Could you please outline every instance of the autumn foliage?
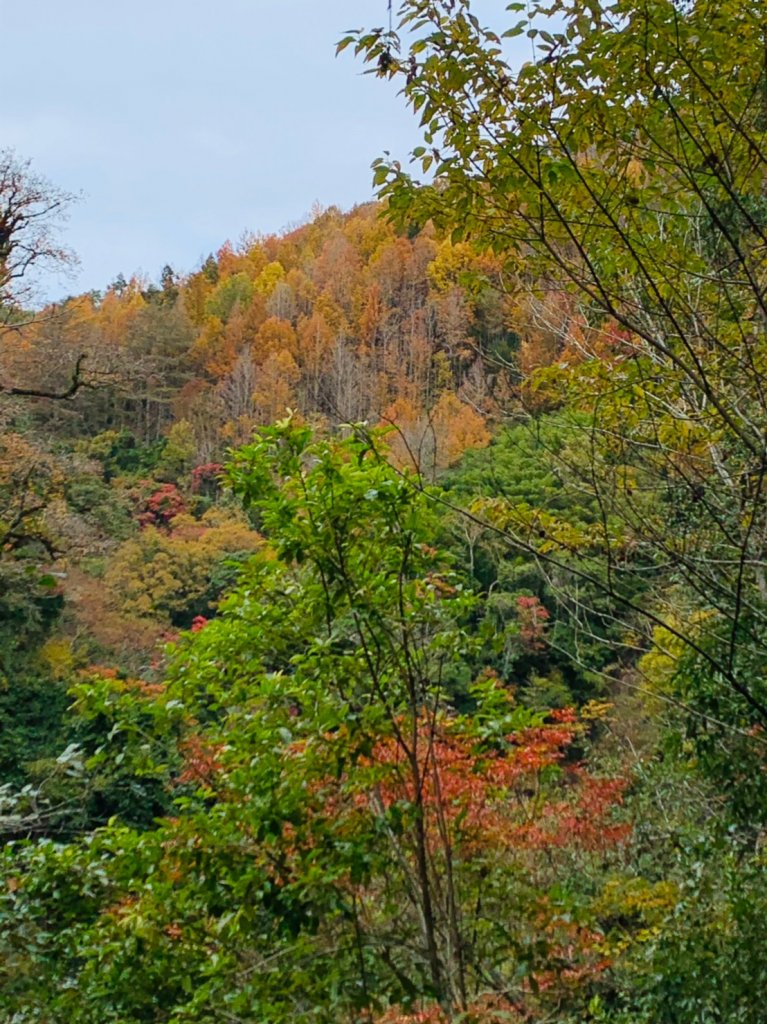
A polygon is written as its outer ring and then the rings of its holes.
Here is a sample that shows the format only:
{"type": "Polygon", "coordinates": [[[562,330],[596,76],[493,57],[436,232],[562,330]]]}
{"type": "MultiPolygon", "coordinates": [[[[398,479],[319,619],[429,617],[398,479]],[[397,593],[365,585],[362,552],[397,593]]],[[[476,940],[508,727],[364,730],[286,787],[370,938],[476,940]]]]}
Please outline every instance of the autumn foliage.
{"type": "Polygon", "coordinates": [[[465,448],[489,442],[488,426],[499,416],[509,392],[509,374],[482,359],[495,346],[509,346],[527,327],[500,290],[499,267],[490,257],[477,257],[465,246],[450,246],[429,226],[410,239],[380,218],[381,209],[371,203],[344,214],[334,207],[286,234],[248,238],[236,246],[226,243],[196,271],[161,288],[138,278],[120,279],[102,293],[71,298],[57,314],[55,337],[33,323],[12,347],[0,348],[0,374],[55,386],[80,352],[86,352],[90,378],[100,385],[96,394],[87,389],[73,401],[71,413],[59,424],[54,411],[38,403],[34,413],[43,423],[53,417],[56,429],[89,435],[131,429],[141,443],[160,444],[180,421],[188,425],[195,455],[190,471],[221,462],[228,445],[247,442],[254,428],[284,416],[287,406],[328,425],[357,420],[393,422],[403,435],[401,462],[420,458],[419,469],[430,474],[454,463],[465,448]]]}
{"type": "Polygon", "coordinates": [[[171,483],[162,485],[139,503],[136,517],[141,526],[168,527],[174,518],[186,512],[187,508],[184,498],[175,485],[171,483]]]}
{"type": "Polygon", "coordinates": [[[370,763],[388,768],[374,794],[384,811],[400,801],[415,803],[414,784],[421,779],[419,798],[434,831],[433,841],[442,841],[446,829],[452,840],[487,851],[489,846],[533,850],[572,844],[593,850],[609,847],[628,835],[627,825],[608,825],[611,814],[621,801],[624,781],[593,778],[578,762],[567,763],[568,752],[582,728],[571,708],[552,712],[550,722],[506,736],[494,747],[483,746],[462,722],[448,719],[434,722],[420,719],[420,759],[416,773],[402,748],[393,737],[377,744],[370,763]],[[551,769],[557,769],[566,797],[541,805],[538,780],[551,769]]]}

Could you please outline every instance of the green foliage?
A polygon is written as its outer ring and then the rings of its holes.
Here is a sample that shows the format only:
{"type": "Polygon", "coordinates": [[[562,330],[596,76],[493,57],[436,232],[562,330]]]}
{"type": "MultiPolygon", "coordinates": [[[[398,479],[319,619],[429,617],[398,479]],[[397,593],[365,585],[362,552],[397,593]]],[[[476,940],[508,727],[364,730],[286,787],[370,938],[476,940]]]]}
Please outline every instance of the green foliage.
{"type": "Polygon", "coordinates": [[[554,513],[562,513],[575,523],[592,523],[598,514],[594,501],[584,494],[571,491],[561,465],[579,430],[586,426],[587,420],[581,413],[562,413],[548,415],[503,428],[495,437],[490,447],[466,452],[459,466],[444,476],[443,483],[450,492],[469,500],[480,495],[503,497],[512,504],[524,504],[554,513]]]}
{"type": "MultiPolygon", "coordinates": [[[[641,659],[640,667],[649,683],[660,696],[671,695],[680,699],[683,707],[694,709],[694,713],[680,718],[668,740],[669,748],[676,757],[688,758],[707,775],[715,779],[722,799],[727,801],[727,820],[752,829],[763,826],[767,812],[767,793],[764,766],[767,749],[763,728],[753,725],[748,706],[737,693],[731,695],[722,684],[722,680],[711,668],[711,653],[718,645],[730,643],[730,637],[723,637],[721,624],[712,613],[691,617],[687,628],[699,650],[692,650],[675,636],[662,629],[656,630],[654,647],[641,659]]],[[[733,661],[744,674],[754,672],[753,693],[763,693],[760,662],[754,663],[753,643],[751,637],[735,646],[733,661]]]]}
{"type": "Polygon", "coordinates": [[[0,769],[4,783],[19,783],[25,779],[27,763],[56,747],[61,731],[61,718],[67,702],[64,687],[53,678],[40,652],[61,614],[63,599],[55,579],[42,573],[31,560],[0,558],[0,769]]]}
{"type": "MultiPolygon", "coordinates": [[[[67,478],[31,438],[6,432],[0,464],[0,644],[3,672],[0,816],[5,876],[0,889],[0,1015],[19,1024],[229,1024],[233,1021],[393,1024],[514,1021],[609,1024],[761,1024],[767,896],[765,853],[767,682],[765,304],[767,263],[764,1],[511,4],[485,29],[467,0],[403,0],[397,29],[354,32],[345,39],[380,77],[398,77],[425,135],[412,157],[428,180],[421,185],[396,161],[376,161],[374,177],[400,230],[333,212],[289,236],[219,253],[185,283],[165,273],[162,291],[125,282],[102,298],[69,303],[71,340],[96,329],[131,360],[124,395],[88,393],[72,414],[96,436],[79,447],[103,466],[103,482],[79,470],[67,478]],[[53,553],[51,508],[63,493],[75,523],[97,527],[118,629],[133,616],[191,629],[173,648],[165,682],[108,669],[79,672],[79,647],[52,633],[62,596],[38,566],[53,553]],[[386,464],[380,434],[344,425],[342,440],[316,436],[295,417],[265,429],[232,456],[228,477],[263,539],[221,503],[215,472],[223,439],[240,439],[292,399],[334,423],[392,403],[421,420],[440,394],[448,430],[472,407],[477,440],[504,404],[516,418],[485,451],[468,453],[436,490],[386,464]],[[117,476],[136,477],[141,533],[124,534],[117,476]],[[529,59],[514,68],[507,49],[527,32],[529,59]]],[[[68,426],[36,410],[16,424],[68,426]]]]}
{"type": "Polygon", "coordinates": [[[767,892],[764,857],[745,854],[739,844],[720,840],[714,853],[710,848],[711,840],[707,836],[704,847],[686,851],[685,877],[672,915],[647,948],[647,981],[641,980],[630,1000],[643,1015],[642,1020],[661,1022],[688,1019],[710,1024],[721,1021],[736,1024],[757,1024],[763,1018],[763,1007],[758,995],[767,983],[767,971],[761,951],[767,938],[767,892]]]}
{"type": "Polygon", "coordinates": [[[105,482],[90,474],[78,474],[67,478],[63,489],[68,505],[83,515],[108,537],[116,539],[125,539],[134,529],[131,518],[129,505],[125,497],[105,482]]]}
{"type": "Polygon", "coordinates": [[[162,455],[166,443],[164,439],[150,444],[141,444],[129,430],[107,430],[79,445],[80,450],[89,457],[102,463],[104,479],[107,483],[116,476],[127,475],[145,475],[152,472],[162,455]]]}
{"type": "Polygon", "coordinates": [[[33,656],[42,644],[61,611],[62,605],[62,595],[55,578],[42,572],[33,561],[22,558],[7,558],[0,561],[0,659],[0,665],[7,674],[11,669],[12,659],[18,657],[33,656]]]}
{"type": "MultiPolygon", "coordinates": [[[[607,591],[599,541],[594,532],[600,518],[599,502],[585,491],[571,472],[581,432],[588,428],[588,420],[580,412],[543,415],[501,431],[488,449],[468,451],[458,466],[442,480],[450,503],[479,515],[472,523],[459,510],[451,521],[453,543],[486,595],[483,606],[489,642],[483,652],[503,677],[523,684],[523,698],[538,706],[553,706],[594,697],[605,687],[602,673],[614,671],[621,661],[620,647],[625,628],[615,617],[615,601],[607,591]],[[519,603],[537,597],[546,620],[538,639],[527,638],[519,603]],[[512,522],[519,531],[521,543],[510,543],[506,530],[512,522]]],[[[635,598],[637,587],[623,591],[635,598]]]]}
{"type": "MultiPolygon", "coordinates": [[[[168,784],[179,759],[174,740],[178,732],[179,710],[161,699],[163,691],[162,685],[95,672],[82,673],[80,680],[71,686],[69,693],[71,703],[68,738],[75,745],[83,764],[84,772],[76,794],[79,801],[80,830],[90,830],[114,819],[139,829],[149,828],[157,818],[172,808],[168,784]]],[[[71,806],[66,809],[71,818],[73,813],[71,806]]]]}
{"type": "Polygon", "coordinates": [[[638,767],[631,809],[638,822],[630,862],[637,874],[632,878],[612,879],[601,897],[609,948],[616,958],[611,986],[595,1001],[594,1020],[608,1024],[671,1024],[679,1020],[744,1022],[756,1024],[764,1014],[757,995],[764,985],[764,961],[759,951],[764,941],[766,888],[761,830],[755,823],[737,828],[722,814],[719,794],[703,781],[692,763],[667,757],[663,760],[649,761],[638,767]]]}
{"type": "MultiPolygon", "coordinates": [[[[762,182],[767,164],[763,46],[764,3],[601,2],[586,9],[579,0],[509,6],[486,26],[474,15],[471,0],[414,0],[402,4],[393,34],[361,31],[344,39],[377,73],[398,78],[424,135],[412,161],[427,178],[421,183],[396,160],[376,161],[374,175],[398,224],[432,222],[454,240],[494,254],[521,292],[556,291],[569,312],[558,329],[558,357],[534,372],[522,395],[537,408],[563,405],[587,417],[587,425],[555,461],[599,512],[591,529],[575,529],[564,515],[478,502],[474,510],[514,545],[547,560],[550,576],[564,575],[570,608],[590,623],[593,611],[613,619],[627,649],[651,646],[653,631],[661,627],[681,641],[677,654],[699,662],[692,673],[680,664],[676,697],[738,729],[767,728],[764,543],[767,522],[764,370],[765,220],[762,182]],[[520,38],[527,30],[531,59],[513,67],[504,41],[520,38]],[[584,576],[572,571],[575,550],[584,576]],[[594,609],[595,590],[608,600],[594,609]]],[[[727,760],[707,757],[701,763],[719,771],[727,760]]]]}
{"type": "Polygon", "coordinates": [[[65,711],[69,703],[65,685],[49,677],[43,665],[32,666],[27,665],[22,668],[17,666],[11,675],[4,678],[0,694],[0,774],[4,785],[21,786],[29,781],[31,764],[49,755],[50,751],[62,749],[66,730],[64,724],[65,711]]]}
{"type": "Polygon", "coordinates": [[[169,432],[161,456],[157,462],[155,474],[158,480],[178,482],[188,475],[192,468],[196,454],[196,441],[192,425],[187,420],[181,420],[173,424],[169,432]]]}
{"type": "Polygon", "coordinates": [[[226,278],[220,281],[207,302],[207,311],[209,315],[216,317],[225,322],[237,306],[246,308],[252,299],[255,292],[254,284],[243,272],[226,278]]]}

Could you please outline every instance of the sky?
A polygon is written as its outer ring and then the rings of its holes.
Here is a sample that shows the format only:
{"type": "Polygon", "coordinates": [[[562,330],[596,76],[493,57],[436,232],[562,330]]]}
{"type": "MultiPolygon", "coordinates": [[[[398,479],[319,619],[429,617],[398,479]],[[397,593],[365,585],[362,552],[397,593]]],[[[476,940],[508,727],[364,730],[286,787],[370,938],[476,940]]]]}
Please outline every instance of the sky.
{"type": "Polygon", "coordinates": [[[387,0],[130,0],[0,0],[0,97],[0,149],[11,148],[57,186],[80,195],[62,237],[80,258],[79,272],[69,278],[45,278],[40,287],[48,299],[107,286],[119,274],[140,273],[155,281],[166,263],[181,273],[189,272],[228,238],[235,242],[245,231],[269,233],[306,221],[314,205],[349,207],[372,198],[370,162],[385,150],[403,159],[418,142],[417,126],[392,84],[361,74],[362,65],[347,52],[335,58],[335,44],[348,28],[384,25],[387,0]]]}

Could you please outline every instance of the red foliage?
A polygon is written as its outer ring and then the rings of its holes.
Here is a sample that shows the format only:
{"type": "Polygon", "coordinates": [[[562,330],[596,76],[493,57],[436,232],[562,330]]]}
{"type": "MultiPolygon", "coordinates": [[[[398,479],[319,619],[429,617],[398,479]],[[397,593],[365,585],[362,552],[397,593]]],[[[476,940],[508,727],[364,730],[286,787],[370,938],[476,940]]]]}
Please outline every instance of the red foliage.
{"type": "Polygon", "coordinates": [[[214,462],[210,462],[198,466],[193,469],[191,475],[191,490],[193,494],[204,493],[210,495],[215,494],[219,486],[219,479],[223,468],[221,463],[214,462]]]}
{"type": "Polygon", "coordinates": [[[548,803],[542,810],[538,819],[521,825],[517,836],[528,848],[539,849],[577,845],[590,850],[605,850],[627,839],[631,828],[627,823],[610,823],[609,818],[611,809],[621,804],[626,785],[626,780],[597,778],[584,772],[579,765],[570,770],[578,779],[578,792],[576,801],[561,800],[548,803]]]}
{"type": "Polygon", "coordinates": [[[186,513],[187,506],[183,496],[175,485],[170,482],[162,485],[147,498],[139,508],[136,518],[142,527],[149,526],[167,528],[176,516],[186,513]]]}
{"type": "MultiPolygon", "coordinates": [[[[624,780],[594,778],[580,764],[564,764],[567,752],[580,728],[571,708],[553,712],[549,723],[506,736],[506,749],[482,750],[473,736],[465,734],[450,719],[421,723],[417,747],[418,780],[406,752],[394,737],[377,743],[370,764],[390,765],[392,770],[378,786],[374,795],[386,808],[400,801],[415,802],[417,784],[435,845],[442,840],[445,826],[453,833],[451,840],[476,849],[492,846],[532,850],[566,846],[600,851],[625,839],[629,826],[610,822],[611,811],[622,802],[624,780]],[[540,781],[544,772],[558,766],[563,770],[561,783],[548,799],[542,802],[540,781]]],[[[357,798],[362,805],[371,795],[365,792],[357,798]]]]}
{"type": "MultiPolygon", "coordinates": [[[[460,1016],[460,1020],[466,1024],[512,1024],[530,1020],[523,1007],[501,996],[487,994],[472,1002],[460,1016]]],[[[375,1024],[447,1024],[455,1018],[449,1017],[440,1006],[435,1004],[419,1010],[406,1011],[396,1007],[390,1008],[381,1016],[375,1018],[375,1024]]]]}
{"type": "MultiPolygon", "coordinates": [[[[283,821],[281,859],[274,863],[273,885],[281,888],[303,871],[302,858],[311,855],[330,820],[340,835],[354,837],[357,822],[397,810],[397,818],[406,804],[414,809],[413,820],[425,823],[429,862],[438,877],[446,849],[455,863],[509,860],[533,879],[537,872],[556,873],[554,857],[558,850],[601,852],[626,838],[629,826],[612,821],[613,810],[621,804],[625,783],[620,779],[596,778],[571,759],[571,747],[584,728],[571,708],[553,711],[544,724],[522,729],[490,741],[480,736],[471,719],[423,713],[415,730],[406,718],[395,723],[395,735],[382,738],[365,754],[349,759],[350,731],[343,726],[326,733],[321,740],[301,738],[287,744],[287,757],[307,758],[306,827],[283,821]],[[319,834],[310,825],[315,817],[320,825],[319,834]]],[[[461,1012],[461,1019],[476,1024],[539,1020],[536,1008],[541,999],[554,1003],[565,989],[590,983],[609,967],[602,935],[570,917],[540,889],[527,903],[524,926],[538,941],[535,967],[512,995],[479,997],[461,1012]]],[[[221,768],[219,747],[208,746],[193,736],[183,746],[186,764],[181,780],[212,787],[221,768]]],[[[377,1024],[446,1024],[451,1017],[434,1003],[406,1009],[393,1007],[375,1019],[377,1024]]],[[[407,811],[397,842],[401,857],[411,856],[407,811]]],[[[361,893],[364,885],[345,876],[335,881],[361,893]]]]}
{"type": "Polygon", "coordinates": [[[545,633],[550,614],[537,597],[533,596],[518,596],[517,601],[517,616],[519,624],[519,637],[525,649],[529,652],[537,652],[545,649],[545,633]]]}

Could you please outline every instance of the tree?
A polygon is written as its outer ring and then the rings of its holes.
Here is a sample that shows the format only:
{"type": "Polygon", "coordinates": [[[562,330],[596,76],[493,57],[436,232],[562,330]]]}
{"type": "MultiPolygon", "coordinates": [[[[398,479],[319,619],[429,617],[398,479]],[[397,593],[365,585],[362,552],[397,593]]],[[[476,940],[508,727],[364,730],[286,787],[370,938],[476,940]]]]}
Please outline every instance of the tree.
{"type": "MultiPolygon", "coordinates": [[[[0,150],[0,358],[3,344],[10,338],[16,338],[23,328],[39,321],[44,314],[29,313],[29,305],[34,293],[32,278],[37,270],[62,269],[71,266],[75,256],[58,241],[58,231],[76,197],[58,188],[31,170],[30,162],[19,159],[12,150],[0,150]]],[[[29,385],[0,384],[0,394],[57,399],[71,398],[84,383],[83,370],[84,356],[80,356],[75,363],[68,386],[54,389],[29,385]]]]}
{"type": "Polygon", "coordinates": [[[482,416],[451,392],[443,391],[432,408],[428,410],[421,409],[406,399],[400,398],[383,411],[382,422],[393,426],[393,432],[390,441],[390,452],[396,463],[416,471],[426,479],[433,480],[437,473],[456,463],[466,449],[483,447],[490,442],[490,435],[482,416]]]}
{"type": "Polygon", "coordinates": [[[0,154],[0,308],[8,315],[8,307],[21,308],[30,293],[29,274],[34,270],[65,266],[72,262],[72,254],[57,241],[58,228],[75,197],[57,188],[44,178],[31,171],[30,162],[20,160],[11,150],[2,150],[0,154]]]}
{"type": "MultiPolygon", "coordinates": [[[[562,359],[535,372],[530,383],[540,396],[586,415],[579,449],[560,471],[591,495],[600,508],[599,536],[579,544],[585,560],[569,579],[601,582],[640,648],[659,642],[659,626],[681,642],[677,666],[698,741],[728,746],[736,733],[767,725],[767,583],[764,559],[767,518],[764,367],[767,363],[767,268],[763,256],[767,242],[767,130],[763,28],[767,14],[765,3],[662,0],[508,5],[506,21],[485,29],[467,0],[404,0],[397,32],[365,31],[345,38],[380,76],[398,78],[424,133],[412,159],[433,181],[421,184],[396,161],[376,162],[375,177],[395,219],[418,226],[428,221],[502,260],[509,289],[567,292],[574,298],[577,330],[563,323],[562,359]],[[634,580],[653,573],[653,600],[634,601],[634,580]],[[514,67],[509,49],[527,33],[532,50],[514,67]]],[[[474,513],[549,567],[561,566],[577,539],[561,534],[555,519],[531,532],[507,505],[498,502],[474,513]]]]}

